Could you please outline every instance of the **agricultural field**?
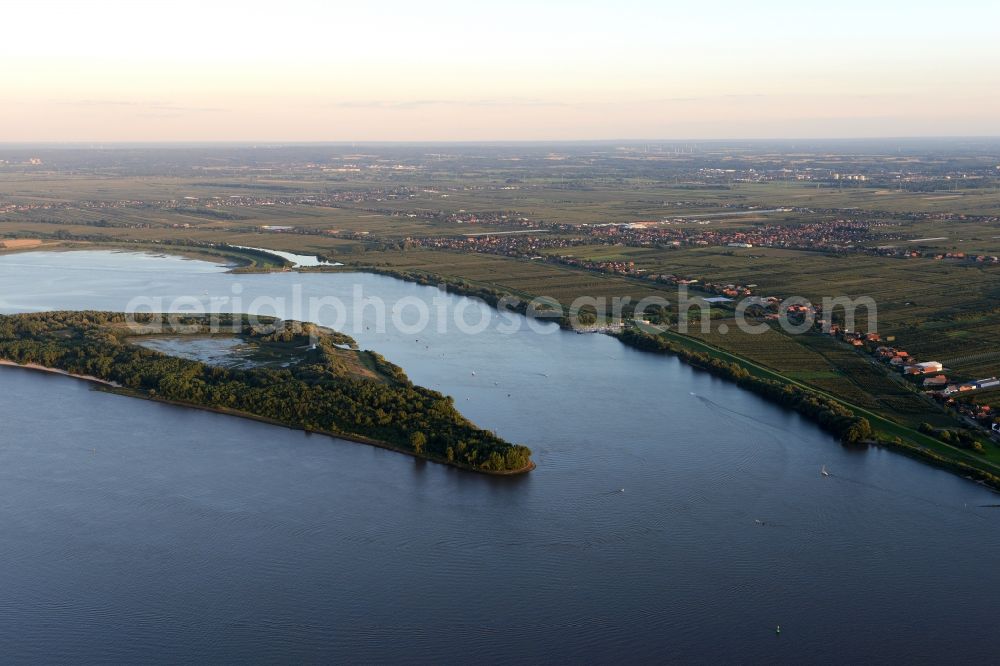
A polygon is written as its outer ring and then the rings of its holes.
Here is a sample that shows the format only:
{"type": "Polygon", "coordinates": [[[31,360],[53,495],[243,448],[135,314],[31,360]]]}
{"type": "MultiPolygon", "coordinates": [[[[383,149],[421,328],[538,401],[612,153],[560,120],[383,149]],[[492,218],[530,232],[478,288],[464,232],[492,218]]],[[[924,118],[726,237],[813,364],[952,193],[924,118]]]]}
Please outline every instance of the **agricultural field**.
{"type": "MultiPolygon", "coordinates": [[[[884,335],[896,336],[899,344],[921,356],[940,356],[942,361],[980,360],[986,363],[986,371],[995,368],[997,359],[990,355],[1000,348],[1000,267],[983,267],[946,261],[831,255],[821,253],[767,248],[700,248],[677,250],[594,246],[573,249],[574,255],[592,259],[632,261],[647,272],[676,274],[712,282],[752,284],[757,295],[783,298],[800,296],[818,304],[826,297],[871,297],[877,305],[877,330],[884,335]]],[[[856,326],[868,331],[866,309],[861,308],[856,326]]]]}
{"type": "Polygon", "coordinates": [[[530,298],[540,296],[554,299],[567,306],[580,296],[600,298],[629,297],[636,302],[648,296],[659,296],[672,301],[676,292],[666,285],[656,285],[644,281],[569,268],[539,261],[517,260],[498,256],[424,250],[370,251],[355,257],[337,256],[345,265],[372,266],[403,271],[414,271],[437,275],[451,279],[465,280],[478,286],[488,287],[530,298]]]}
{"type": "Polygon", "coordinates": [[[957,179],[946,189],[928,192],[911,192],[890,188],[868,187],[822,187],[792,182],[742,185],[737,190],[748,198],[761,204],[797,206],[820,208],[860,209],[904,213],[956,213],[970,215],[996,215],[1000,207],[1000,188],[995,186],[981,189],[968,189],[957,179]]]}
{"type": "Polygon", "coordinates": [[[711,330],[703,333],[697,326],[689,327],[688,335],[742,357],[750,359],[790,379],[812,386],[846,401],[890,418],[898,418],[911,427],[916,427],[922,420],[942,425],[948,421],[935,406],[860,353],[831,337],[814,333],[790,335],[773,326],[763,334],[752,334],[740,331],[734,319],[713,320],[711,330]]]}
{"type": "MultiPolygon", "coordinates": [[[[949,259],[884,257],[862,252],[688,244],[676,248],[580,238],[602,226],[646,221],[680,233],[751,231],[861,219],[871,224],[864,246],[931,253],[1000,254],[1000,147],[967,147],[953,155],[925,146],[790,151],[788,147],[635,147],[595,144],[578,146],[322,147],[179,149],[172,151],[49,151],[38,169],[0,153],[0,252],[89,243],[155,248],[166,242],[202,245],[222,243],[322,255],[356,269],[377,268],[419,273],[530,298],[544,295],[567,306],[579,297],[678,300],[676,287],[646,279],[650,275],[675,275],[710,283],[751,285],[755,296],[802,297],[819,304],[824,297],[870,297],[877,305],[877,320],[870,325],[863,308],[856,329],[874,329],[921,360],[939,360],[957,382],[1000,374],[1000,266],[949,259]],[[440,244],[440,240],[521,231],[522,217],[553,242],[534,251],[536,258],[490,254],[440,244]],[[635,272],[628,275],[565,265],[566,258],[582,262],[634,262],[635,272]],[[866,173],[864,181],[833,181],[834,173],[866,173]]],[[[689,337],[911,428],[924,421],[944,427],[949,417],[921,395],[853,349],[825,335],[788,335],[775,328],[762,335],[743,334],[733,321],[731,306],[713,306],[710,331],[689,328],[689,337]]]]}

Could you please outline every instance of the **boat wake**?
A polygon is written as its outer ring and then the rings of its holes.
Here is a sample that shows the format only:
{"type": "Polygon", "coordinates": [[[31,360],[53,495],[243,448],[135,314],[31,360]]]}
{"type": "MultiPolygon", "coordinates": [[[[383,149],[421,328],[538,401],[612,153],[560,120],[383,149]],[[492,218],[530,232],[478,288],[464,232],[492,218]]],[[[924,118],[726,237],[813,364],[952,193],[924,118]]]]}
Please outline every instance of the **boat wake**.
{"type": "Polygon", "coordinates": [[[791,433],[792,431],[786,428],[775,425],[759,418],[753,415],[735,410],[707,397],[693,392],[688,393],[694,397],[713,408],[753,422],[756,425],[767,427],[779,432],[786,433],[791,433]]]}
{"type": "MultiPolygon", "coordinates": [[[[977,513],[966,511],[964,507],[937,502],[929,498],[888,488],[878,485],[831,473],[827,475],[831,478],[836,478],[838,482],[848,483],[898,497],[904,498],[940,509],[951,510],[962,510],[962,513],[975,517],[982,520],[986,520],[986,517],[977,513]]],[[[1000,508],[1000,504],[995,505],[982,505],[985,506],[992,506],[1000,508]]]]}

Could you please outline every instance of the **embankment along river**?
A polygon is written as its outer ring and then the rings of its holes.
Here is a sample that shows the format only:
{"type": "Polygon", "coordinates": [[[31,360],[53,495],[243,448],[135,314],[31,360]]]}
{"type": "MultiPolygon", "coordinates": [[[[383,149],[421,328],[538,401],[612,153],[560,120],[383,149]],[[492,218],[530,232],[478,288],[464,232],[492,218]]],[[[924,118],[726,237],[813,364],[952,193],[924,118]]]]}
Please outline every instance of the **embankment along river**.
{"type": "Polygon", "coordinates": [[[997,496],[982,487],[886,450],[847,450],[806,420],[674,360],[633,351],[607,336],[522,330],[503,335],[498,314],[462,297],[381,276],[353,274],[236,275],[206,262],[110,252],[38,253],[0,256],[0,312],[72,309],[122,310],[133,297],[202,300],[336,296],[351,304],[356,287],[391,304],[408,297],[434,306],[422,331],[379,330],[371,308],[342,328],[405,369],[414,382],[448,393],[470,419],[534,450],[538,470],[517,478],[491,478],[422,462],[381,449],[220,415],[101,392],[81,380],[0,367],[0,619],[0,652],[19,661],[187,661],[191,660],[608,662],[633,661],[763,662],[955,661],[993,659],[1000,642],[994,629],[1000,526],[997,496]],[[449,314],[464,306],[470,323],[487,316],[492,324],[475,336],[437,325],[441,302],[449,314]]]}

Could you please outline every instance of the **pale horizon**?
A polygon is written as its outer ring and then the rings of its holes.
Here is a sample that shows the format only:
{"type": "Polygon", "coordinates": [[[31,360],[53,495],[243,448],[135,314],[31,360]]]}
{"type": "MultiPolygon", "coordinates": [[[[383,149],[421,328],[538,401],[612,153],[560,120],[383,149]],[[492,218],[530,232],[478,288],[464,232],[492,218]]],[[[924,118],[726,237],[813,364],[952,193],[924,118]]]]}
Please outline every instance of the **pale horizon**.
{"type": "Polygon", "coordinates": [[[374,8],[295,0],[276,8],[260,2],[204,4],[183,0],[175,3],[55,2],[14,3],[4,11],[11,30],[0,45],[0,143],[416,143],[772,140],[987,137],[1000,135],[1000,54],[993,44],[1000,7],[959,0],[943,11],[938,4],[889,2],[874,8],[853,0],[828,7],[804,7],[784,0],[756,4],[721,2],[704,9],[640,1],[483,4],[474,8],[460,2],[384,3],[374,8]]]}

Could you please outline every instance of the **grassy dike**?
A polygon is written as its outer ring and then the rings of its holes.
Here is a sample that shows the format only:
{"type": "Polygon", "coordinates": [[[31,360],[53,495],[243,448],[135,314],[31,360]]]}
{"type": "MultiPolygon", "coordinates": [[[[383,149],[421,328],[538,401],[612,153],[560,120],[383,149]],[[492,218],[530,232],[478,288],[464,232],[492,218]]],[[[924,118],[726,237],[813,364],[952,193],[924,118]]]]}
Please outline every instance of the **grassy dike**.
{"type": "MultiPolygon", "coordinates": [[[[881,416],[802,382],[791,379],[751,361],[691,337],[667,329],[658,334],[677,349],[705,354],[713,358],[742,367],[753,376],[795,387],[838,403],[855,415],[868,420],[874,436],[868,442],[894,449],[911,456],[970,477],[1000,490],[1000,466],[975,454],[950,445],[930,436],[881,416]]],[[[676,354],[673,349],[664,353],[676,354]]]]}
{"type": "MultiPolygon", "coordinates": [[[[614,335],[624,344],[649,352],[673,355],[683,362],[703,370],[712,371],[699,363],[693,362],[689,353],[703,354],[710,358],[742,368],[749,376],[781,385],[795,388],[811,396],[836,404],[858,419],[863,419],[871,432],[857,442],[879,445],[962,475],[1000,490],[1000,466],[981,456],[953,446],[844,400],[806,383],[786,377],[750,360],[686,335],[671,330],[662,330],[658,337],[669,344],[668,348],[653,349],[626,339],[624,335],[614,335]]],[[[503,297],[516,297],[520,302],[510,309],[526,315],[526,301],[533,297],[529,294],[513,294],[474,284],[465,280],[438,275],[422,271],[404,271],[377,266],[354,265],[341,267],[337,271],[357,271],[373,273],[430,286],[441,286],[450,293],[480,298],[495,307],[503,297]]],[[[813,415],[796,410],[806,418],[812,420],[842,438],[844,433],[825,426],[813,415]]],[[[771,402],[781,402],[768,395],[753,391],[771,402]]],[[[565,328],[570,327],[564,317],[559,323],[565,328]]]]}
{"type": "MultiPolygon", "coordinates": [[[[669,343],[670,349],[653,349],[616,336],[624,344],[648,351],[676,356],[682,361],[704,370],[708,369],[692,361],[683,351],[701,354],[743,368],[750,376],[796,388],[839,405],[856,417],[866,419],[872,434],[863,441],[896,450],[904,454],[973,479],[1000,490],[1000,465],[968,451],[953,446],[844,400],[806,383],[786,377],[751,360],[676,331],[662,330],[658,337],[669,343]]],[[[518,303],[509,309],[527,315],[526,302],[533,298],[532,294],[503,291],[458,277],[444,276],[421,270],[408,271],[381,266],[358,263],[336,267],[307,268],[301,272],[368,272],[429,286],[441,286],[448,292],[482,299],[495,308],[504,297],[517,299],[518,303]]],[[[200,245],[193,247],[183,244],[107,243],[81,243],[103,247],[164,252],[175,254],[209,256],[231,260],[240,250],[222,245],[200,245]]],[[[256,264],[252,258],[243,256],[238,272],[266,272],[288,268],[256,264]]],[[[560,311],[553,311],[548,319],[568,328],[566,320],[559,321],[560,311]]],[[[270,255],[276,261],[284,261],[279,257],[270,255]]],[[[817,420],[804,413],[805,418],[817,420]]]]}

